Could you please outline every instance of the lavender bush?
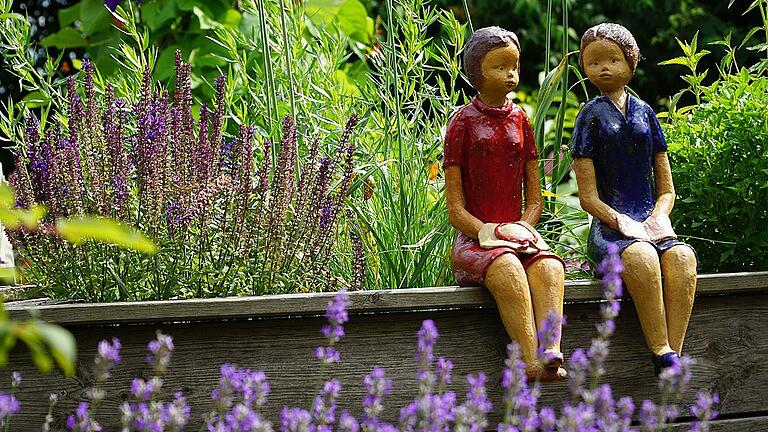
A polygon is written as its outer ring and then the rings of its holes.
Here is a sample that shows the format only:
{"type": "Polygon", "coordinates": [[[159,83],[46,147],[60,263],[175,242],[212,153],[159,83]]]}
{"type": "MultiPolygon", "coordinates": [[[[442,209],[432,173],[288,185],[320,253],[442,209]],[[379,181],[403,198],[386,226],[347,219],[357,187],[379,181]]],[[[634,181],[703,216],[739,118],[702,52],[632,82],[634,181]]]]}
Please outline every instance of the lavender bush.
{"type": "MultiPolygon", "coordinates": [[[[358,282],[330,277],[328,261],[337,255],[337,239],[344,230],[345,204],[352,183],[355,146],[350,139],[358,119],[350,117],[331,155],[322,156],[319,136],[312,139],[306,160],[298,156],[299,130],[291,117],[284,118],[282,140],[259,145],[254,129],[241,123],[237,135],[226,135],[240,121],[227,121],[226,79],[220,76],[215,83],[217,94],[212,107],[202,104],[197,119],[193,113],[190,68],[177,52],[175,88],[172,95],[154,83],[146,69],[141,92],[135,100],[117,97],[109,84],[99,89],[94,68],[85,61],[82,84],[71,77],[68,84],[68,109],[42,126],[34,116],[28,116],[16,174],[11,178],[21,207],[42,203],[49,208],[49,222],[60,216],[91,214],[109,216],[131,224],[156,239],[161,252],[155,256],[145,256],[106,245],[89,244],[79,247],[39,232],[14,232],[13,240],[22,260],[25,278],[41,287],[46,295],[95,301],[158,299],[289,292],[331,287],[338,284],[359,288],[361,270],[356,271],[358,282]]],[[[360,249],[359,236],[354,232],[348,249],[360,249]]],[[[365,264],[359,258],[355,260],[358,270],[365,264]]]]}
{"type": "MultiPolygon", "coordinates": [[[[425,320],[419,332],[415,360],[419,387],[414,399],[400,410],[397,422],[382,418],[384,399],[394,386],[382,368],[376,367],[363,379],[366,395],[362,402],[362,415],[358,418],[339,408],[336,401],[342,389],[339,381],[331,377],[322,384],[310,408],[284,407],[277,423],[271,423],[259,411],[267,402],[271,389],[265,373],[223,364],[219,384],[211,393],[215,408],[203,416],[206,431],[313,432],[347,432],[442,431],[481,432],[490,428],[488,416],[493,406],[486,393],[487,378],[483,372],[467,375],[468,390],[463,401],[451,390],[453,362],[441,357],[435,359],[434,347],[439,335],[433,320],[425,320]]],[[[691,377],[692,360],[684,356],[678,363],[662,372],[659,382],[662,398],[658,404],[646,399],[638,404],[629,397],[615,398],[609,385],[600,383],[619,307],[621,262],[615,250],[602,264],[606,302],[601,305],[602,322],[597,325],[598,335],[587,350],[578,349],[571,355],[568,382],[570,395],[558,413],[551,407],[537,407],[541,389],[538,381],[528,382],[517,344],[510,343],[500,385],[503,389],[502,421],[495,426],[498,432],[553,431],[608,431],[623,432],[660,430],[671,420],[681,415],[677,402],[686,390],[691,377]],[[635,414],[638,422],[633,424],[635,414]]],[[[182,431],[191,419],[191,410],[181,393],[174,393],[172,402],[162,402],[162,376],[168,368],[174,347],[171,338],[158,332],[157,339],[149,343],[147,360],[155,374],[147,380],[135,378],[131,386],[131,400],[121,406],[124,431],[182,431]]],[[[100,431],[101,427],[91,414],[91,409],[104,395],[97,389],[120,360],[120,342],[114,339],[100,342],[95,364],[96,386],[88,391],[89,401],[83,401],[68,419],[67,426],[71,431],[100,431]]],[[[343,339],[349,301],[343,290],[329,303],[326,315],[328,322],[321,330],[329,345],[314,349],[321,367],[340,361],[340,353],[334,347],[343,339]]],[[[719,402],[718,396],[700,391],[690,413],[695,419],[690,431],[709,431],[708,422],[716,417],[715,405],[719,402]]],[[[11,395],[0,394],[0,421],[7,421],[20,407],[11,395]]],[[[547,360],[545,353],[540,353],[541,361],[547,360]]],[[[553,323],[561,317],[551,316],[553,323]]]]}

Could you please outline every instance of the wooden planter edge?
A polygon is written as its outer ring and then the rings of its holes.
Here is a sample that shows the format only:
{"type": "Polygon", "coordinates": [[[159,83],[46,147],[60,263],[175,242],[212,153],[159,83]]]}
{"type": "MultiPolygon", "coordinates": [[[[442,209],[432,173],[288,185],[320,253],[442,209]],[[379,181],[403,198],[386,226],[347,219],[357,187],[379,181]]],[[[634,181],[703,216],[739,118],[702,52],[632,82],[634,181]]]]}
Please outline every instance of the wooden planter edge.
{"type": "MultiPolygon", "coordinates": [[[[48,304],[32,301],[8,302],[6,307],[13,319],[20,320],[29,318],[30,314],[46,321],[67,325],[104,325],[124,323],[216,320],[322,315],[334,293],[307,293],[262,296],[109,303],[90,304],[84,303],[48,304]]],[[[351,304],[350,313],[369,313],[416,310],[495,307],[495,302],[487,290],[481,287],[448,287],[413,288],[349,292],[351,304]]],[[[746,273],[706,274],[698,276],[697,295],[725,295],[768,291],[768,272],[750,272],[746,273]]],[[[566,281],[565,302],[574,303],[602,300],[602,285],[596,280],[566,281]]]]}

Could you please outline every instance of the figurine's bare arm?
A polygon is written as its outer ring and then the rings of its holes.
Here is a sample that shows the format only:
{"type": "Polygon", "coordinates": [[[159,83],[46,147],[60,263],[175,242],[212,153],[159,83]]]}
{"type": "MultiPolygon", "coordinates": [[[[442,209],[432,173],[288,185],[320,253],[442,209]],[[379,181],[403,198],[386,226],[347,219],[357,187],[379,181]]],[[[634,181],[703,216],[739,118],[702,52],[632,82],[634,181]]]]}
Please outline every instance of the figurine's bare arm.
{"type": "Polygon", "coordinates": [[[575,158],[573,166],[576,176],[578,186],[580,203],[583,209],[609,226],[614,229],[619,229],[618,219],[619,213],[606,204],[600,199],[597,191],[594,166],[592,159],[588,158],[575,158]]]}
{"type": "Polygon", "coordinates": [[[655,180],[656,196],[656,202],[653,210],[652,215],[663,214],[670,215],[675,201],[675,191],[669,162],[667,152],[659,152],[654,155],[653,163],[655,180]]]}
{"type": "Polygon", "coordinates": [[[525,211],[521,219],[533,226],[538,222],[542,212],[542,198],[537,159],[532,159],[527,162],[525,166],[524,177],[525,211]]]}
{"type": "Polygon", "coordinates": [[[465,207],[465,201],[463,193],[463,187],[460,166],[453,165],[445,168],[445,176],[446,198],[450,223],[457,229],[466,235],[474,239],[478,239],[478,234],[484,223],[468,212],[465,207]]]}

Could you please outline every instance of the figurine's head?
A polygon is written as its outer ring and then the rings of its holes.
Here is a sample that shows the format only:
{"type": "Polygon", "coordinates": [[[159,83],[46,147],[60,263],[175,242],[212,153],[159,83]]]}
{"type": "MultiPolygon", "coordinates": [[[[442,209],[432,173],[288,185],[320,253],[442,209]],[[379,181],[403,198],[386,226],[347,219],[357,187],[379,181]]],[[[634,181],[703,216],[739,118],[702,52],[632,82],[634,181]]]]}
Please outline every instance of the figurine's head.
{"type": "Polygon", "coordinates": [[[478,29],[473,34],[464,49],[464,67],[472,86],[482,94],[506,94],[515,89],[519,82],[520,51],[518,38],[513,32],[495,26],[478,29]]]}
{"type": "Polygon", "coordinates": [[[588,29],[581,38],[579,62],[583,70],[591,82],[603,92],[615,91],[624,87],[631,80],[639,59],[639,49],[633,36],[629,30],[619,24],[611,23],[603,23],[588,29]]]}

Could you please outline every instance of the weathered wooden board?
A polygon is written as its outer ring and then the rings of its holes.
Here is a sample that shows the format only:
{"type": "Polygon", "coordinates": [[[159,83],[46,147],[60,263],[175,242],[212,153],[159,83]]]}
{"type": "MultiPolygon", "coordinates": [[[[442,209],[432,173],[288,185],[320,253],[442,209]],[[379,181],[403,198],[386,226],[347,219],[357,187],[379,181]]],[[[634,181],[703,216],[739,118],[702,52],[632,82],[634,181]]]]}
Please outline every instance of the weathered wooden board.
{"type": "MultiPolygon", "coordinates": [[[[30,308],[36,309],[41,319],[51,322],[74,325],[155,322],[233,318],[302,316],[323,314],[329,300],[333,297],[333,293],[311,293],[296,295],[281,295],[211,299],[194,299],[170,301],[125,302],[117,303],[87,304],[80,303],[62,304],[59,300],[47,305],[45,301],[33,300],[9,303],[7,307],[13,319],[26,319],[30,308]]],[[[452,308],[495,307],[494,300],[486,289],[479,287],[434,287],[354,292],[349,293],[353,304],[349,310],[359,312],[386,312],[452,308]]],[[[715,274],[700,275],[697,288],[698,295],[714,295],[737,294],[768,291],[768,271],[753,273],[715,274]]],[[[579,280],[566,282],[565,302],[579,302],[601,300],[603,293],[599,281],[589,280],[579,280]]]]}
{"type": "MultiPolygon", "coordinates": [[[[219,364],[229,361],[245,367],[265,370],[274,390],[266,414],[275,422],[280,408],[285,405],[308,407],[325,373],[311,357],[312,348],[324,342],[319,330],[323,322],[322,317],[239,319],[224,316],[218,321],[83,326],[69,325],[77,337],[82,361],[76,379],[69,380],[57,375],[41,376],[33,370],[24,349],[15,349],[0,379],[7,382],[9,370],[20,370],[25,375],[20,397],[23,407],[16,424],[30,426],[21,430],[36,430],[46,412],[45,401],[51,391],[61,392],[63,401],[54,413],[59,426],[81,397],[90,381],[90,365],[98,340],[115,336],[124,340],[123,362],[108,386],[109,399],[99,409],[99,419],[113,431],[119,423],[118,404],[126,398],[131,377],[148,373],[143,361],[146,343],[158,328],[174,336],[177,349],[164,390],[167,396],[180,389],[188,396],[196,423],[211,406],[210,391],[217,384],[219,364]]],[[[358,308],[347,327],[347,336],[340,346],[343,362],[331,370],[344,386],[340,406],[359,414],[363,394],[363,376],[375,366],[385,367],[389,376],[395,379],[395,388],[386,402],[386,416],[394,420],[400,407],[413,397],[416,388],[413,355],[416,345],[416,333],[423,319],[432,318],[442,334],[435,353],[455,360],[455,391],[465,391],[464,375],[482,370],[489,374],[489,393],[495,406],[501,406],[499,382],[507,338],[494,308],[474,306],[449,310],[380,313],[358,308]]],[[[719,392],[722,400],[720,408],[722,413],[768,412],[768,369],[763,365],[768,353],[768,293],[699,298],[696,303],[685,350],[700,361],[694,370],[694,383],[682,403],[687,407],[694,399],[696,387],[719,392]]],[[[658,399],[657,385],[632,303],[625,300],[608,361],[606,382],[612,385],[617,396],[627,394],[639,399],[658,399]]],[[[565,330],[563,349],[567,357],[577,346],[586,347],[595,333],[593,325],[599,321],[598,303],[567,304],[568,325],[565,330]]],[[[567,393],[564,383],[544,386],[543,404],[558,407],[567,393]]],[[[500,420],[495,412],[491,424],[500,420]]]]}
{"type": "MultiPolygon", "coordinates": [[[[768,416],[757,416],[759,417],[742,418],[738,418],[723,420],[716,420],[710,423],[710,432],[768,432],[768,416]]],[[[689,423],[671,425],[667,431],[672,432],[685,432],[689,431],[692,425],[689,423]]]]}

